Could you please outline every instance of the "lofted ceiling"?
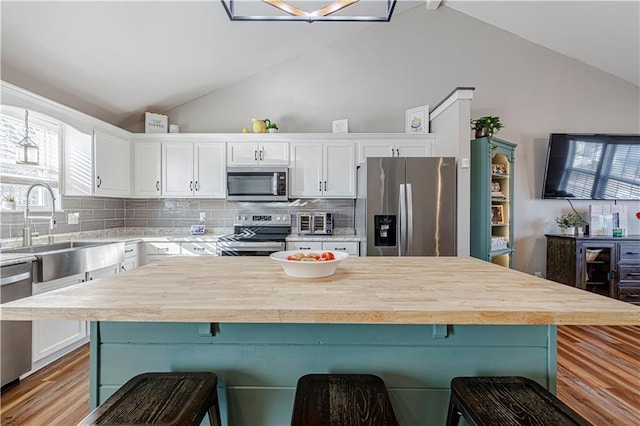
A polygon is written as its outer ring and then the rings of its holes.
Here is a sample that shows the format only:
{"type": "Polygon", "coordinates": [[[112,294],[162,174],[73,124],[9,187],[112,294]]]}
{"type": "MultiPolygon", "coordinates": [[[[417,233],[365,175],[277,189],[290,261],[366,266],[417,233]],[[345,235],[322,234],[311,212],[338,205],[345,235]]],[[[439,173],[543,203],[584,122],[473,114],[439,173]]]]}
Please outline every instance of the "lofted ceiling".
{"type": "MultiPolygon", "coordinates": [[[[124,127],[138,120],[144,111],[165,111],[211,92],[233,84],[358,31],[376,23],[230,22],[220,1],[41,1],[4,1],[0,2],[1,28],[1,75],[2,79],[68,105],[110,123],[124,127]]],[[[409,13],[416,7],[450,7],[543,46],[608,72],[636,85],[640,85],[640,1],[476,1],[398,0],[394,15],[409,13]]]]}

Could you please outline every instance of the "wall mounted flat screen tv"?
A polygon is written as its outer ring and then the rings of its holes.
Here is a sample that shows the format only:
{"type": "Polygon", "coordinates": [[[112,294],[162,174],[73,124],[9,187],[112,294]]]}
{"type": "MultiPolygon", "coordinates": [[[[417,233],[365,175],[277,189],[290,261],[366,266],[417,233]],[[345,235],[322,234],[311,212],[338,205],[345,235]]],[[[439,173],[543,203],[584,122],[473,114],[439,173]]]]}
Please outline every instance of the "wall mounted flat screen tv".
{"type": "Polygon", "coordinates": [[[549,140],[543,186],[542,198],[547,199],[610,200],[640,200],[640,135],[618,134],[569,134],[551,133],[549,140]]]}

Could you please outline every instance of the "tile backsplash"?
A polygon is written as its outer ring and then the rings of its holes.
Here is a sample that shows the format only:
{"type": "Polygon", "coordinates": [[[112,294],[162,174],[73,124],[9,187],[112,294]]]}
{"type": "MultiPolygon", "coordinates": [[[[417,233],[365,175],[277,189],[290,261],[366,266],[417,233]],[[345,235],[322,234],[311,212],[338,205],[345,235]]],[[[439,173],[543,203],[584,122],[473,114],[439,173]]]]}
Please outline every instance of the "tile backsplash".
{"type": "MultiPolygon", "coordinates": [[[[202,223],[210,230],[218,228],[232,228],[235,215],[242,212],[289,213],[293,216],[292,230],[296,228],[296,213],[303,211],[328,211],[334,213],[334,228],[354,228],[354,200],[329,200],[325,199],[293,200],[288,202],[266,203],[233,202],[215,199],[121,199],[98,197],[66,197],[62,196],[62,211],[56,212],[57,225],[54,234],[125,227],[155,227],[187,229],[193,224],[199,223],[200,213],[205,212],[205,219],[202,223]],[[67,213],[79,213],[79,224],[68,224],[67,213]]],[[[0,216],[0,239],[21,238],[24,221],[23,211],[1,211],[0,216]]],[[[38,233],[45,236],[48,232],[48,222],[35,220],[31,222],[38,233]]]]}
{"type": "Polygon", "coordinates": [[[292,200],[288,202],[232,202],[224,200],[210,199],[127,199],[125,203],[125,227],[171,227],[188,229],[190,225],[199,223],[200,212],[204,212],[206,219],[202,222],[208,228],[232,228],[236,214],[243,212],[290,213],[293,218],[292,229],[296,228],[296,213],[304,211],[328,211],[334,213],[335,228],[354,228],[353,220],[354,216],[354,200],[328,200],[324,199],[302,200],[292,200]]]}

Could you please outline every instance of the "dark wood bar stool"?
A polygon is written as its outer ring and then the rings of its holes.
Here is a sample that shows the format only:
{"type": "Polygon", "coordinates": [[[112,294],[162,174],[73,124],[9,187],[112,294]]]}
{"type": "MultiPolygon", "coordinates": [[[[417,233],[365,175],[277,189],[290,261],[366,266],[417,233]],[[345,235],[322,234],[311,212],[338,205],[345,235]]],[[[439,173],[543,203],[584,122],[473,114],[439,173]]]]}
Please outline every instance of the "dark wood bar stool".
{"type": "Polygon", "coordinates": [[[217,392],[217,375],[207,372],[170,372],[168,373],[145,373],[132,378],[102,404],[94,410],[82,421],[79,425],[113,425],[156,424],[181,426],[186,425],[200,425],[204,417],[208,413],[211,426],[221,426],[217,392]]]}
{"type": "Polygon", "coordinates": [[[490,425],[501,426],[538,425],[543,426],[552,425],[556,426],[571,425],[591,425],[556,397],[533,380],[523,377],[456,377],[451,382],[451,395],[446,426],[457,426],[461,415],[470,426],[490,425]]]}
{"type": "Polygon", "coordinates": [[[397,426],[398,424],[386,387],[382,379],[374,375],[362,374],[310,374],[300,378],[297,384],[291,426],[370,426],[397,426]]]}

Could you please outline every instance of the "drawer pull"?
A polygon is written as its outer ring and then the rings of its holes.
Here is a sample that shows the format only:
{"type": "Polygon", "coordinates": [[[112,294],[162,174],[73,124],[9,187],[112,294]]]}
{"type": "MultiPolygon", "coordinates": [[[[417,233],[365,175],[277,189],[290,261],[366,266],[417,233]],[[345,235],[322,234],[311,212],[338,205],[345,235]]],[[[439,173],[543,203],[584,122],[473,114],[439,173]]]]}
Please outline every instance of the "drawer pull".
{"type": "Polygon", "coordinates": [[[640,252],[627,252],[624,254],[629,255],[640,255],[640,252]]]}
{"type": "Polygon", "coordinates": [[[632,298],[640,298],[640,293],[634,293],[626,295],[627,297],[632,298]]]}
{"type": "Polygon", "coordinates": [[[194,247],[193,249],[194,251],[198,250],[203,251],[206,249],[202,247],[194,247]]]}
{"type": "Polygon", "coordinates": [[[347,250],[346,247],[335,247],[335,250],[338,251],[345,251],[347,250]]]}
{"type": "Polygon", "coordinates": [[[636,277],[640,276],[640,273],[639,273],[630,272],[626,274],[629,276],[636,277]]]}
{"type": "Polygon", "coordinates": [[[132,248],[130,249],[125,249],[125,253],[129,253],[134,251],[134,249],[132,248]]]}
{"type": "Polygon", "coordinates": [[[300,250],[309,250],[312,248],[310,247],[299,247],[300,250]]]}
{"type": "Polygon", "coordinates": [[[168,253],[169,249],[168,247],[162,248],[157,247],[156,250],[161,251],[167,251],[168,253]]]}

